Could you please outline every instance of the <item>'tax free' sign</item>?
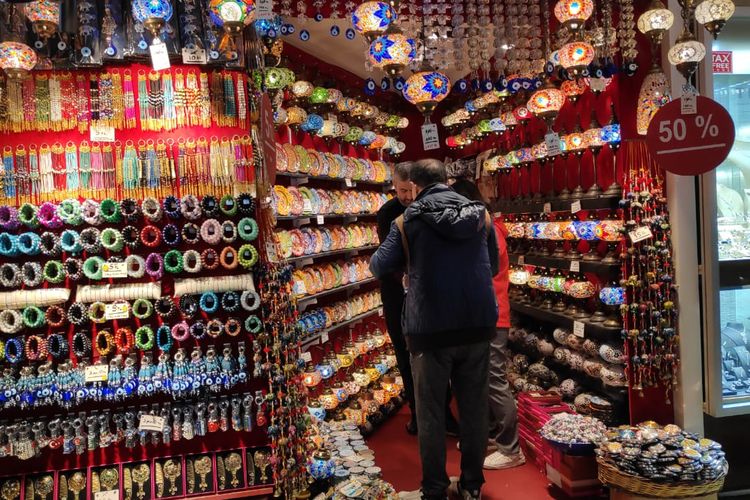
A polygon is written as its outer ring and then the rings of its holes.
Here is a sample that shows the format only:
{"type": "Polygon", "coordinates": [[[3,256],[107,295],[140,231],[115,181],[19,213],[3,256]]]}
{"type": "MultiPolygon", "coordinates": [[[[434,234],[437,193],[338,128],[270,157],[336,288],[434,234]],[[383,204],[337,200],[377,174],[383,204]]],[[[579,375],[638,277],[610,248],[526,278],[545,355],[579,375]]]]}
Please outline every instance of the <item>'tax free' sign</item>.
{"type": "Polygon", "coordinates": [[[732,51],[714,51],[712,54],[712,60],[713,72],[714,74],[729,73],[733,73],[732,60],[732,51]]]}

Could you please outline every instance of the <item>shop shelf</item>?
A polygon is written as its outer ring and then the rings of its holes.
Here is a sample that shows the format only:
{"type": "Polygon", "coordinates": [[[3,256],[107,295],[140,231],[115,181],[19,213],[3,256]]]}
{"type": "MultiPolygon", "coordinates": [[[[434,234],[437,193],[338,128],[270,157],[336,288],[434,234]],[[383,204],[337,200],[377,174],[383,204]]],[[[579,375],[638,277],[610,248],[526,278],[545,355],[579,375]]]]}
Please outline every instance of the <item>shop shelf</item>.
{"type": "Polygon", "coordinates": [[[224,500],[246,498],[253,497],[268,496],[273,494],[275,488],[271,485],[262,485],[264,486],[259,486],[236,490],[215,493],[211,493],[206,495],[193,496],[189,497],[193,500],[224,500]]]}
{"type": "Polygon", "coordinates": [[[584,338],[592,338],[598,340],[607,340],[620,339],[621,329],[620,327],[613,328],[604,326],[600,323],[592,323],[585,320],[576,320],[564,314],[526,304],[525,305],[511,300],[510,305],[511,309],[516,312],[544,322],[551,323],[573,331],[575,322],[583,323],[584,327],[584,338]]]}
{"type": "Polygon", "coordinates": [[[581,210],[610,209],[614,209],[618,207],[622,196],[603,196],[598,198],[590,198],[578,200],[555,200],[549,201],[539,200],[500,200],[492,204],[493,211],[506,214],[535,213],[541,213],[545,211],[545,205],[549,204],[548,211],[553,212],[560,212],[571,211],[573,203],[580,202],[581,210]]]}
{"type": "Polygon", "coordinates": [[[382,307],[363,313],[343,322],[338,323],[328,328],[318,332],[307,338],[303,339],[301,348],[304,352],[311,347],[316,345],[323,344],[322,338],[327,335],[339,329],[359,322],[376,314],[382,314],[382,307]]]}
{"type": "Polygon", "coordinates": [[[337,250],[307,255],[286,259],[287,262],[294,263],[302,262],[308,260],[313,261],[327,257],[342,255],[350,255],[377,249],[379,245],[368,245],[370,246],[357,247],[337,250]]]}
{"type": "MultiPolygon", "coordinates": [[[[347,179],[343,178],[324,176],[315,176],[302,173],[280,172],[276,172],[276,177],[285,177],[295,179],[301,184],[300,180],[319,180],[346,183],[347,179]]],[[[390,181],[382,182],[366,180],[360,180],[350,179],[351,186],[350,184],[345,187],[355,187],[358,185],[367,185],[388,187],[392,186],[390,181]]]]}
{"type": "MultiPolygon", "coordinates": [[[[571,260],[557,257],[533,255],[509,254],[509,262],[514,265],[519,265],[519,257],[523,256],[524,264],[528,265],[565,270],[569,270],[571,265],[571,260]]],[[[607,264],[597,261],[591,261],[579,260],[580,271],[586,273],[594,273],[601,277],[609,279],[619,279],[621,272],[621,264],[617,263],[611,264],[607,264]]]]}
{"type": "Polygon", "coordinates": [[[318,299],[325,297],[329,295],[344,291],[357,289],[363,286],[377,281],[377,279],[373,277],[360,281],[320,292],[315,294],[302,296],[297,299],[298,307],[312,303],[316,303],[318,299]]]}
{"type": "Polygon", "coordinates": [[[370,217],[375,217],[378,213],[352,213],[350,214],[314,214],[304,215],[282,216],[278,216],[275,218],[279,221],[293,221],[308,224],[317,219],[319,215],[326,219],[348,219],[351,221],[355,221],[359,218],[370,217]]]}

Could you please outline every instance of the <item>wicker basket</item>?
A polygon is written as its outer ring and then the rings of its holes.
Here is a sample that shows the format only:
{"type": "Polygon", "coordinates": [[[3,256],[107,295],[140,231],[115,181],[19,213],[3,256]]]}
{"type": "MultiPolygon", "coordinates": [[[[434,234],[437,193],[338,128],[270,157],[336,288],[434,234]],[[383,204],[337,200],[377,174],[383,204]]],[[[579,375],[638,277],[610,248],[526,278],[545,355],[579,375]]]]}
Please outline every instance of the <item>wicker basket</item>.
{"type": "Polygon", "coordinates": [[[722,490],[728,468],[721,477],[713,481],[701,483],[683,482],[657,483],[639,477],[624,473],[601,458],[597,458],[598,466],[598,479],[605,485],[619,488],[633,494],[649,497],[660,498],[687,498],[703,496],[716,493],[722,490]]]}

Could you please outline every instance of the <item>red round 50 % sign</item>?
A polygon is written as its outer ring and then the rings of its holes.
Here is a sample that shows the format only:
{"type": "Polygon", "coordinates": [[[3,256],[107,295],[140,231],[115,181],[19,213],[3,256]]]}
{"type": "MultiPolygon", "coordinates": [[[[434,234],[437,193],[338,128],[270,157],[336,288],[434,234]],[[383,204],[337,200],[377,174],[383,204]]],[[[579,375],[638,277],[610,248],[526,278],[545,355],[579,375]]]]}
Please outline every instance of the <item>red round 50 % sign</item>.
{"type": "Polygon", "coordinates": [[[726,109],[713,100],[702,96],[695,96],[675,100],[661,108],[652,119],[647,132],[647,145],[652,156],[661,167],[667,171],[679,175],[699,175],[712,170],[722,163],[728,155],[734,142],[735,130],[733,121],[726,109]]]}

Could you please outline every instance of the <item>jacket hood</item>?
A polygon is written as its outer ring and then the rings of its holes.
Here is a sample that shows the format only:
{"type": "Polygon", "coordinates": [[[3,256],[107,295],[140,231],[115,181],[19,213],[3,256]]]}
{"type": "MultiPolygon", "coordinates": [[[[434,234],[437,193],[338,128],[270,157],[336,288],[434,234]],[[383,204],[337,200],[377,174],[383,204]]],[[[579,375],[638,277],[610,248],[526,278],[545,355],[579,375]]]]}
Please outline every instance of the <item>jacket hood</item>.
{"type": "Polygon", "coordinates": [[[472,238],[485,230],[486,209],[483,203],[475,201],[471,201],[455,192],[448,186],[444,184],[435,184],[424,189],[407,209],[404,215],[405,222],[418,218],[424,222],[445,238],[459,240],[472,238]]]}

